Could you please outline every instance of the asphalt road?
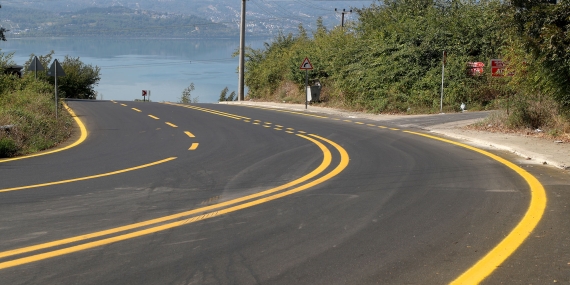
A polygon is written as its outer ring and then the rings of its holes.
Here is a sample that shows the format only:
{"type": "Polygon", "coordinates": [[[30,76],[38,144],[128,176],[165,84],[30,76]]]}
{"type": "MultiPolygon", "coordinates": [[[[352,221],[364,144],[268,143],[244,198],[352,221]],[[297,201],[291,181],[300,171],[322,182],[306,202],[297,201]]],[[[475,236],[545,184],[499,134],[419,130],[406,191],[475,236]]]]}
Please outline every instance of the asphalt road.
{"type": "MultiPolygon", "coordinates": [[[[229,105],[197,104],[185,107],[158,103],[94,101],[69,101],[69,105],[85,125],[89,135],[84,142],[67,150],[36,157],[0,163],[0,284],[446,284],[456,279],[501,242],[522,219],[529,207],[531,196],[528,183],[512,169],[487,156],[465,148],[409,132],[388,122],[355,121],[306,113],[229,105]]],[[[530,272],[522,258],[510,269],[500,269],[496,279],[492,273],[485,281],[490,283],[507,281],[517,272],[530,272]]]]}

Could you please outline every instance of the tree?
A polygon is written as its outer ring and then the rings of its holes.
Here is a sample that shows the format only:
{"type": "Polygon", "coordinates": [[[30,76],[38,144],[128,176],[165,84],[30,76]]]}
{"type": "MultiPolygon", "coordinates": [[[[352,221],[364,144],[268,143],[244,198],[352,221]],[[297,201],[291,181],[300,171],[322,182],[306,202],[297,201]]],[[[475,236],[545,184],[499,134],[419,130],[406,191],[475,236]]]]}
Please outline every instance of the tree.
{"type": "MultiPolygon", "coordinates": [[[[0,27],[0,40],[2,41],[6,41],[5,34],[5,33],[9,31],[10,30],[5,29],[4,27],[0,27]]],[[[0,7],[1,9],[1,4],[0,7]]]]}
{"type": "MultiPolygon", "coordinates": [[[[96,98],[96,92],[94,88],[100,80],[100,67],[84,64],[79,57],[75,58],[69,56],[65,56],[64,60],[61,64],[66,76],[58,77],[58,86],[63,98],[72,98],[83,99],[96,98]]],[[[53,80],[53,77],[49,78],[53,80]]]]}
{"type": "Polygon", "coordinates": [[[233,90],[227,98],[227,101],[233,101],[237,100],[236,96],[236,92],[234,91],[233,90]]]}
{"type": "Polygon", "coordinates": [[[524,1],[520,0],[511,0],[511,10],[509,14],[514,15],[513,19],[519,35],[523,40],[523,44],[530,58],[526,61],[535,61],[534,67],[530,63],[528,78],[538,78],[535,83],[539,90],[552,96],[565,110],[570,111],[570,71],[570,54],[567,49],[570,44],[570,1],[555,1],[533,0],[524,1]]]}
{"type": "MultiPolygon", "coordinates": [[[[188,87],[183,90],[182,95],[180,98],[180,102],[178,102],[184,104],[188,104],[192,103],[191,92],[195,90],[194,84],[192,81],[188,87]]],[[[195,101],[194,103],[196,103],[195,101]]]]}
{"type": "Polygon", "coordinates": [[[227,97],[226,97],[229,90],[228,87],[226,87],[221,91],[220,96],[218,101],[221,102],[226,101],[227,99],[227,97]]]}

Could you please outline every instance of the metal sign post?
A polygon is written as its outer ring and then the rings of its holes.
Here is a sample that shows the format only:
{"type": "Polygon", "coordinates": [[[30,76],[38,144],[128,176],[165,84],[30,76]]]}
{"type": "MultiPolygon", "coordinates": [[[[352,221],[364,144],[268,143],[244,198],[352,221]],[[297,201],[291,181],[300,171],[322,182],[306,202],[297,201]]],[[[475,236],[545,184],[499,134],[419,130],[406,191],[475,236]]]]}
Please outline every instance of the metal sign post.
{"type": "Polygon", "coordinates": [[[442,77],[441,90],[440,107],[440,113],[444,113],[442,111],[443,102],[444,84],[444,75],[446,60],[447,55],[445,51],[443,51],[442,69],[442,77]]]}
{"type": "Polygon", "coordinates": [[[37,71],[43,71],[44,69],[43,65],[41,63],[37,57],[38,56],[34,56],[30,65],[28,68],[29,71],[35,71],[35,78],[37,81],[37,71]]]}
{"type": "Polygon", "coordinates": [[[65,76],[65,73],[62,67],[59,63],[57,59],[56,58],[50,67],[48,74],[49,76],[53,76],[55,80],[55,108],[56,120],[58,117],[58,92],[57,77],[61,76],[65,76]]]}
{"type": "Polygon", "coordinates": [[[307,110],[308,102],[309,98],[308,97],[310,93],[309,91],[308,82],[308,71],[313,69],[313,67],[308,58],[307,56],[302,63],[300,67],[301,70],[305,70],[306,71],[305,86],[305,90],[306,94],[305,95],[306,99],[305,106],[307,110]]]}

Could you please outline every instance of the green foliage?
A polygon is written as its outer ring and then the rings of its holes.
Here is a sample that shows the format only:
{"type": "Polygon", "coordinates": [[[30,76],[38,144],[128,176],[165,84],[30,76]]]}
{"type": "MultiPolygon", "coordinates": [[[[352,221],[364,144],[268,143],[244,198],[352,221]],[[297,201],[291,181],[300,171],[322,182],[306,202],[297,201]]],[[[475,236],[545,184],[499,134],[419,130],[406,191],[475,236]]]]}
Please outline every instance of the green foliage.
{"type": "Polygon", "coordinates": [[[227,101],[237,101],[238,99],[236,95],[236,92],[234,91],[233,90],[227,98],[227,101]]]}
{"type": "Polygon", "coordinates": [[[75,58],[66,55],[61,65],[65,73],[64,77],[58,77],[58,87],[62,98],[94,99],[96,99],[96,92],[94,88],[100,80],[100,67],[84,64],[79,57],[75,58]]]}
{"type": "MultiPolygon", "coordinates": [[[[6,41],[5,34],[5,33],[9,31],[10,30],[5,29],[4,27],[0,27],[0,41],[6,41]]],[[[0,7],[1,9],[1,4],[0,7]]]]}
{"type": "Polygon", "coordinates": [[[516,47],[519,49],[517,59],[513,64],[518,64],[517,69],[525,68],[528,73],[524,76],[534,83],[534,91],[540,91],[553,97],[565,111],[570,111],[570,62],[570,1],[562,0],[557,4],[553,4],[549,1],[530,0],[526,1],[518,0],[512,0],[511,5],[505,14],[513,16],[512,20],[516,26],[517,38],[516,47]],[[520,56],[522,50],[524,58],[520,56]],[[528,66],[521,66],[523,62],[528,66]]]}
{"type": "MultiPolygon", "coordinates": [[[[64,60],[60,63],[65,73],[65,76],[58,77],[58,83],[59,97],[64,98],[89,99],[96,99],[97,92],[94,89],[100,80],[100,67],[89,65],[82,62],[79,57],[75,58],[69,56],[65,56],[64,60]]],[[[55,85],[55,78],[47,75],[49,68],[53,62],[52,59],[55,51],[51,51],[49,54],[37,56],[44,69],[44,71],[37,72],[37,76],[38,80],[48,82],[53,86],[55,85]]],[[[33,78],[36,78],[36,71],[27,70],[36,54],[31,54],[29,59],[24,65],[24,74],[33,78]]]]}
{"type": "Polygon", "coordinates": [[[226,87],[221,91],[220,96],[218,101],[221,102],[226,101],[227,99],[227,94],[229,91],[228,87],[226,87]]]}
{"type": "Polygon", "coordinates": [[[322,20],[317,21],[317,29],[310,40],[300,26],[299,36],[279,34],[272,43],[265,45],[265,49],[247,51],[246,83],[250,90],[248,95],[252,98],[268,98],[285,82],[294,82],[300,90],[304,87],[305,73],[299,70],[299,65],[306,56],[310,59],[314,69],[310,71],[310,79],[320,79],[325,93],[321,95],[329,101],[335,101],[346,107],[374,112],[405,112],[410,109],[419,109],[430,112],[438,112],[441,83],[442,53],[446,50],[448,57],[445,73],[444,105],[448,109],[458,109],[461,102],[483,108],[498,97],[504,96],[504,92],[493,92],[488,89],[490,76],[470,76],[467,72],[467,62],[478,61],[486,62],[498,56],[498,49],[504,41],[501,35],[505,23],[500,21],[502,4],[498,1],[467,1],[389,0],[380,5],[373,4],[368,8],[357,10],[359,21],[342,29],[338,27],[329,31],[322,24],[322,20]]]}
{"type": "Polygon", "coordinates": [[[72,120],[68,113],[59,111],[59,119],[55,119],[55,110],[53,93],[53,89],[46,81],[36,80],[31,76],[27,76],[21,79],[11,75],[0,74],[0,84],[4,87],[0,95],[0,125],[12,125],[16,126],[9,131],[0,131],[0,157],[4,157],[31,153],[43,150],[54,146],[61,142],[70,136],[73,127],[72,120]],[[50,93],[44,92],[51,89],[50,93]]]}
{"type": "Polygon", "coordinates": [[[0,157],[9,157],[14,155],[18,150],[18,148],[14,140],[8,137],[3,137],[5,138],[0,138],[0,157]]]}
{"type": "Polygon", "coordinates": [[[197,103],[198,99],[197,98],[199,97],[192,99],[191,94],[191,92],[195,90],[195,87],[193,81],[188,87],[183,90],[179,103],[185,104],[196,103],[197,103]]]}

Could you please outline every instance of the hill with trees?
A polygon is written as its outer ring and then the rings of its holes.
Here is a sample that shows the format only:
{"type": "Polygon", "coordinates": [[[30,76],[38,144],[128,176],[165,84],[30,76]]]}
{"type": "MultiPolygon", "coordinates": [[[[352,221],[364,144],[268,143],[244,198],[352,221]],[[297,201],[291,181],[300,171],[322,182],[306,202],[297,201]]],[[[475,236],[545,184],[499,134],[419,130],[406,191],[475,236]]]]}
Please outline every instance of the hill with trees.
{"type": "Polygon", "coordinates": [[[136,10],[121,6],[101,7],[92,7],[72,12],[48,12],[36,9],[7,6],[4,11],[9,15],[2,25],[7,26],[13,35],[20,37],[43,37],[48,36],[52,37],[79,36],[102,37],[149,37],[153,38],[170,37],[192,38],[221,37],[235,36],[235,30],[226,25],[214,23],[202,17],[143,10],[136,10]]]}

